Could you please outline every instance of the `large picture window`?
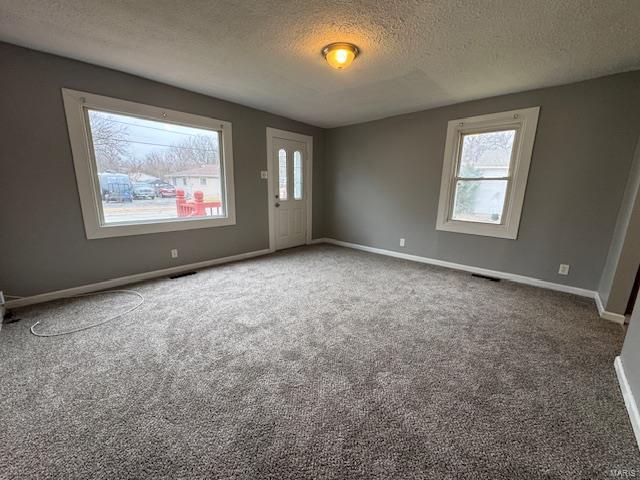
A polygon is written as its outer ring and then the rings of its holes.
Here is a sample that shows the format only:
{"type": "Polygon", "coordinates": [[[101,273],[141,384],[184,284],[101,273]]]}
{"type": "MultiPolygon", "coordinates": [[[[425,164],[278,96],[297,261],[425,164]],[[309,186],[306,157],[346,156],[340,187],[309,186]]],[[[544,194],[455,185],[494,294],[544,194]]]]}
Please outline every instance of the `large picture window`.
{"type": "Polygon", "coordinates": [[[537,124],[539,107],[531,108],[450,121],[448,125],[437,225],[438,230],[515,239],[517,235],[537,124]]]}
{"type": "Polygon", "coordinates": [[[228,225],[235,223],[230,123],[196,115],[65,89],[63,94],[87,238],[96,238],[228,225]]]}

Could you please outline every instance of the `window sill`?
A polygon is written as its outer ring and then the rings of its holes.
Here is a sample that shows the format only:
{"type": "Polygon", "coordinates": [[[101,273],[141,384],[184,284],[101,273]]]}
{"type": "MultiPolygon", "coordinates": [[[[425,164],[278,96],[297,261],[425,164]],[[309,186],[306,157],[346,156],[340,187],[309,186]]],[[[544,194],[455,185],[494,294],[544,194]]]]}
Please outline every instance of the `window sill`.
{"type": "Polygon", "coordinates": [[[515,227],[504,224],[487,224],[471,222],[449,220],[445,222],[436,224],[436,230],[443,231],[475,235],[516,240],[518,235],[517,224],[515,227]]]}
{"type": "Polygon", "coordinates": [[[221,218],[197,219],[180,219],[178,220],[130,224],[122,224],[87,226],[85,225],[86,234],[88,239],[95,239],[139,235],[197,229],[236,225],[235,217],[230,217],[221,218]]]}

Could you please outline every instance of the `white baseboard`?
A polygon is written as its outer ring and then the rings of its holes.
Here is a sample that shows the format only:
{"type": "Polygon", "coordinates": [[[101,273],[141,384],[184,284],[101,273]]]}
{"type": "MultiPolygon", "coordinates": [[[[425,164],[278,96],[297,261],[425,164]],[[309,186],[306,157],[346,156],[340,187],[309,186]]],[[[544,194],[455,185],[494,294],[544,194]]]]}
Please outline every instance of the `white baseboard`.
{"type": "Polygon", "coordinates": [[[5,304],[8,309],[20,307],[83,294],[114,288],[155,278],[173,275],[188,271],[200,269],[216,265],[238,261],[264,255],[271,253],[270,249],[264,249],[230,256],[183,265],[147,272],[120,277],[96,283],[31,296],[9,301],[5,304]]]}
{"type": "MultiPolygon", "coordinates": [[[[601,318],[617,323],[624,324],[625,316],[605,311],[598,293],[593,291],[546,281],[530,277],[445,261],[346,242],[329,238],[318,238],[311,240],[310,244],[327,243],[345,247],[407,260],[491,276],[515,282],[578,295],[595,299],[601,318]]],[[[72,296],[87,293],[113,288],[155,278],[177,274],[186,271],[194,270],[255,257],[273,253],[269,248],[256,251],[158,270],[120,277],[92,284],[11,300],[6,303],[6,309],[15,308],[72,296]]]]}
{"type": "Polygon", "coordinates": [[[498,278],[508,280],[514,282],[582,296],[590,298],[595,298],[596,292],[594,291],[566,285],[554,283],[531,277],[461,264],[425,257],[372,247],[342,241],[329,238],[317,239],[312,243],[327,243],[368,252],[389,256],[397,258],[469,272],[498,278]]]}
{"type": "Polygon", "coordinates": [[[639,449],[640,449],[640,413],[632,391],[628,382],[621,358],[617,356],[614,363],[619,383],[624,400],[630,419],[639,449]]]}
{"type": "Polygon", "coordinates": [[[601,310],[601,302],[599,303],[599,296],[596,291],[555,283],[531,277],[461,264],[389,250],[373,247],[337,240],[330,238],[320,238],[312,240],[312,244],[327,243],[359,250],[427,264],[439,266],[503,279],[518,283],[577,295],[590,298],[595,299],[601,318],[617,323],[624,324],[625,317],[621,315],[601,310]]]}
{"type": "Polygon", "coordinates": [[[598,310],[600,317],[607,320],[623,325],[625,322],[625,316],[623,315],[611,312],[605,310],[602,300],[598,292],[595,292],[595,300],[598,310]]]}

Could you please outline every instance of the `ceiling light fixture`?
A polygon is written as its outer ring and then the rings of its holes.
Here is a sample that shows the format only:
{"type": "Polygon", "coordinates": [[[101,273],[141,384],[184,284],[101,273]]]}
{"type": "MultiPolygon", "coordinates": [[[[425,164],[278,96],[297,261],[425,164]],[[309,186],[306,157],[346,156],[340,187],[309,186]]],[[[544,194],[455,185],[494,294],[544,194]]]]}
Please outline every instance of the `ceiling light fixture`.
{"type": "Polygon", "coordinates": [[[348,67],[359,54],[359,48],[352,44],[343,42],[336,43],[333,43],[326,46],[322,49],[322,53],[328,63],[332,68],[339,69],[344,69],[348,67]]]}

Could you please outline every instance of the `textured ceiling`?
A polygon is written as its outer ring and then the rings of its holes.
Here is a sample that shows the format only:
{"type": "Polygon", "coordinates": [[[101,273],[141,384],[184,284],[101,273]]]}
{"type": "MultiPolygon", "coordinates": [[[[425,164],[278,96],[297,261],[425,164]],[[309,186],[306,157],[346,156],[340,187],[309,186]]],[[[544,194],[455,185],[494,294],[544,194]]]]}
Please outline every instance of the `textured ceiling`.
{"type": "Polygon", "coordinates": [[[322,126],[337,126],[477,98],[569,82],[640,68],[640,0],[351,0],[249,0],[243,1],[105,0],[0,0],[0,40],[103,65],[322,126]],[[362,54],[347,71],[329,69],[320,54],[322,47],[333,41],[350,41],[361,47],[362,54]]]}

